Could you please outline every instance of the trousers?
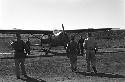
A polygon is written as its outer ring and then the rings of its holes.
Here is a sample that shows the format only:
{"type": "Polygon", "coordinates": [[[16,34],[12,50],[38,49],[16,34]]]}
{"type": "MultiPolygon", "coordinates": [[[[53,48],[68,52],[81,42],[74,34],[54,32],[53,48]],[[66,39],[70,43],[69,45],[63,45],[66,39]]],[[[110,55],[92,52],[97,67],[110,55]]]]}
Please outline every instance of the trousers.
{"type": "Polygon", "coordinates": [[[90,71],[90,64],[92,67],[96,67],[96,60],[95,51],[93,50],[86,50],[86,57],[87,67],[87,71],[90,71]]]}
{"type": "Polygon", "coordinates": [[[15,59],[15,66],[16,70],[15,68],[16,74],[17,75],[15,76],[20,77],[20,69],[21,67],[22,75],[26,75],[25,67],[24,62],[25,62],[25,58],[18,58],[20,59],[15,59]]]}
{"type": "Polygon", "coordinates": [[[77,68],[77,57],[76,53],[70,53],[70,58],[69,56],[71,67],[72,71],[73,70],[77,68]]]}

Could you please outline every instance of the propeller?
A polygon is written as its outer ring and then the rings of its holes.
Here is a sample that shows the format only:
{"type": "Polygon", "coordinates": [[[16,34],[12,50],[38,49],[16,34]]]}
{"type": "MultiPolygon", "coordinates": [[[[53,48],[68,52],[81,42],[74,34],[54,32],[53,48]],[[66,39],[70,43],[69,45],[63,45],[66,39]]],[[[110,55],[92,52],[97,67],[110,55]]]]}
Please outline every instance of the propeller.
{"type": "Polygon", "coordinates": [[[63,35],[64,33],[64,25],[62,23],[63,35]]]}

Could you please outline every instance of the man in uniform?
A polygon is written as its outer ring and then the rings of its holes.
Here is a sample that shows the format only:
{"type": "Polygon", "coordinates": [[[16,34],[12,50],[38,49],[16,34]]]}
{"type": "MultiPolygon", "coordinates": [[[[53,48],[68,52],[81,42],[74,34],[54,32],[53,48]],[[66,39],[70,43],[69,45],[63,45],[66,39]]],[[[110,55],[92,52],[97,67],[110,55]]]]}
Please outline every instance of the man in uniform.
{"type": "Polygon", "coordinates": [[[71,40],[68,44],[67,49],[67,55],[70,60],[70,61],[72,72],[75,72],[77,69],[77,57],[78,51],[79,49],[77,48],[79,48],[77,42],[74,41],[74,36],[71,36],[71,40]]]}
{"type": "Polygon", "coordinates": [[[88,38],[89,39],[85,40],[85,44],[84,47],[86,50],[86,54],[87,68],[87,72],[90,72],[90,63],[92,67],[92,68],[94,71],[94,73],[97,73],[96,66],[96,60],[95,51],[95,47],[97,50],[97,44],[94,38],[93,38],[91,33],[88,33],[88,38]]]}
{"type": "Polygon", "coordinates": [[[83,40],[82,36],[80,36],[80,41],[79,39],[78,43],[80,50],[80,51],[83,56],[83,48],[84,38],[83,40]]]}
{"type": "Polygon", "coordinates": [[[25,76],[23,77],[28,77],[26,73],[24,64],[25,60],[26,54],[30,54],[30,52],[27,46],[23,40],[21,40],[21,38],[20,34],[16,34],[17,40],[16,42],[15,40],[15,42],[11,44],[13,48],[15,51],[14,56],[15,60],[15,64],[16,70],[15,68],[16,72],[16,75],[17,79],[20,79],[20,75],[19,66],[21,66],[22,74],[23,75],[25,76]],[[24,48],[26,52],[25,54],[24,52],[24,48]]]}

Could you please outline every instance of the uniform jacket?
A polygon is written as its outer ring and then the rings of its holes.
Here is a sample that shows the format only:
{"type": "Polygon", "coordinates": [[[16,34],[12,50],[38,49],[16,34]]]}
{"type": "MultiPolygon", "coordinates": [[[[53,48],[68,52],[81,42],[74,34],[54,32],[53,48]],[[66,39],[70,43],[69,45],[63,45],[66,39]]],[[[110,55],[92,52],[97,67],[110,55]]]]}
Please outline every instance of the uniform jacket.
{"type": "Polygon", "coordinates": [[[29,55],[30,51],[28,47],[23,40],[17,40],[19,41],[15,41],[12,45],[12,46],[15,51],[14,57],[17,59],[20,58],[25,58],[27,53],[28,53],[29,55]],[[24,52],[24,48],[26,52],[25,54],[24,52]]]}
{"type": "Polygon", "coordinates": [[[77,42],[71,40],[68,44],[67,50],[69,58],[70,57],[72,57],[77,56],[77,55],[79,52],[79,48],[77,42]]]}
{"type": "Polygon", "coordinates": [[[96,47],[97,49],[97,44],[94,38],[88,38],[88,40],[85,40],[84,48],[87,50],[95,50],[96,47]]]}

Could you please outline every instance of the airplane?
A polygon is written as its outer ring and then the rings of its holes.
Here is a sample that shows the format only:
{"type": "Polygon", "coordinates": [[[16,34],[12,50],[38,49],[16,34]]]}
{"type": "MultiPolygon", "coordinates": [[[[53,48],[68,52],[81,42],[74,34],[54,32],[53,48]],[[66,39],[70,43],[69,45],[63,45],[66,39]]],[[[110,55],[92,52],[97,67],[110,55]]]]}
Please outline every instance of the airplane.
{"type": "Polygon", "coordinates": [[[90,32],[96,32],[103,31],[101,32],[105,31],[109,31],[113,28],[106,28],[94,29],[90,28],[92,29],[83,29],[69,30],[64,30],[64,26],[62,23],[62,30],[53,30],[55,31],[49,30],[0,30],[0,33],[5,34],[14,34],[18,33],[23,34],[30,34],[35,37],[41,40],[41,48],[42,47],[44,46],[42,44],[49,44],[49,49],[45,49],[43,48],[42,51],[45,52],[47,53],[45,54],[51,53],[50,49],[53,47],[62,46],[64,46],[64,49],[66,49],[67,43],[68,43],[70,39],[68,33],[70,34],[71,33],[75,33],[90,32]],[[40,37],[36,36],[35,34],[44,34],[40,37]]]}
{"type": "Polygon", "coordinates": [[[68,33],[76,33],[89,32],[93,32],[104,31],[108,31],[112,29],[113,28],[107,28],[93,29],[92,28],[88,29],[83,29],[69,30],[64,30],[64,26],[62,23],[62,30],[57,30],[51,31],[53,30],[24,30],[18,29],[20,30],[16,29],[18,30],[14,29],[16,30],[0,30],[0,33],[5,34],[14,34],[18,33],[23,34],[30,34],[34,37],[35,37],[41,41],[40,45],[43,46],[42,44],[49,44],[50,48],[53,47],[60,46],[64,46],[65,49],[67,43],[68,43],[70,39],[68,35],[68,33]],[[44,34],[40,37],[36,36],[35,34],[44,34]]]}

